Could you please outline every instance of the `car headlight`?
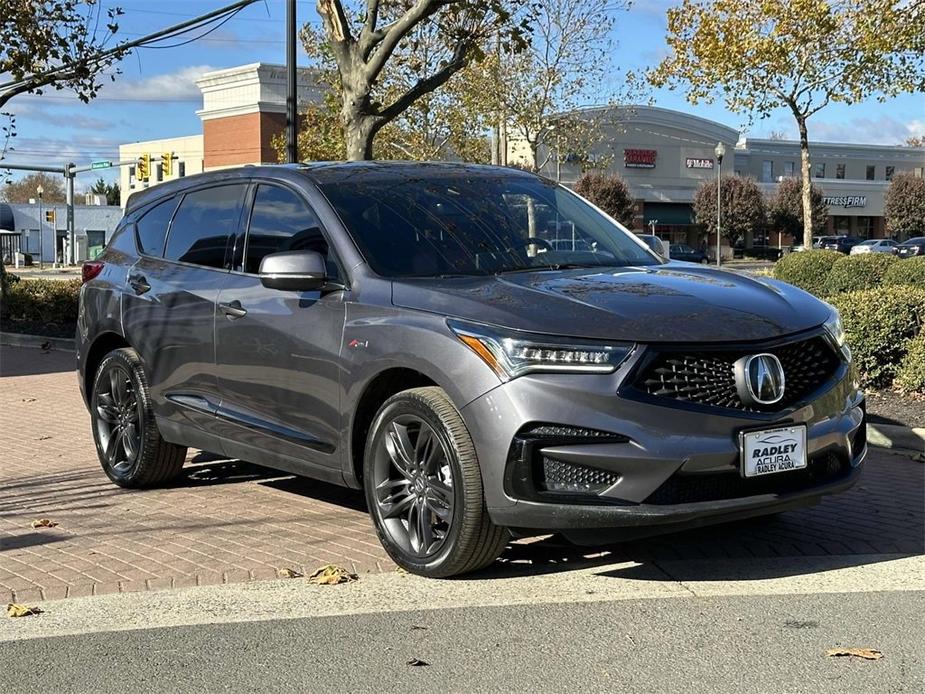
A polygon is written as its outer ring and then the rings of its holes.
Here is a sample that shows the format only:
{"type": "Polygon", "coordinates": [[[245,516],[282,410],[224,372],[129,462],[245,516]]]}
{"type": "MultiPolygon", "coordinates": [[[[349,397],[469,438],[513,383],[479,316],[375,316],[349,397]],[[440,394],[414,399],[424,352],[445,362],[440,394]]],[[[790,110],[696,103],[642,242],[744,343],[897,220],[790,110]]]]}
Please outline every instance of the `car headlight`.
{"type": "Polygon", "coordinates": [[[825,330],[834,344],[842,353],[847,361],[851,361],[851,353],[850,348],[847,343],[847,336],[839,313],[837,309],[830,306],[831,314],[829,318],[824,325],[825,330]]]}
{"type": "Polygon", "coordinates": [[[455,335],[484,361],[502,380],[506,381],[528,373],[542,372],[567,373],[612,373],[629,355],[634,347],[634,343],[577,341],[566,338],[530,334],[448,319],[448,325],[455,335]]]}

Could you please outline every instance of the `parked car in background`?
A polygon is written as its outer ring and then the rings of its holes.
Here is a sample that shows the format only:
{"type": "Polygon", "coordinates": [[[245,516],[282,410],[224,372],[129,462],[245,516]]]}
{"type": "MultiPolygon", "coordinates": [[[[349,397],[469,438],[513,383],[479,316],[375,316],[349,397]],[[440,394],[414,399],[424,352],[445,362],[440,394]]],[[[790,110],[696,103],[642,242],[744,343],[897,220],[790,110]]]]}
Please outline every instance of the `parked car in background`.
{"type": "Polygon", "coordinates": [[[667,243],[655,235],[649,234],[637,234],[637,237],[652,250],[663,257],[668,257],[669,253],[667,243]]]}
{"type": "Polygon", "coordinates": [[[861,242],[853,246],[850,251],[850,255],[855,255],[869,253],[878,253],[893,254],[898,243],[890,239],[870,239],[861,242]]]}
{"type": "Polygon", "coordinates": [[[817,236],[813,238],[813,249],[822,249],[827,247],[827,244],[836,242],[839,237],[837,236],[817,236]]]}
{"type": "Polygon", "coordinates": [[[671,244],[669,251],[669,257],[673,260],[678,260],[697,263],[708,264],[709,260],[706,253],[702,251],[694,249],[687,245],[683,244],[671,244]]]}
{"type": "Polygon", "coordinates": [[[907,258],[925,255],[925,237],[915,237],[897,245],[895,249],[895,254],[902,259],[907,258]]]}
{"type": "Polygon", "coordinates": [[[837,236],[834,240],[823,243],[823,249],[832,250],[845,254],[849,254],[852,248],[861,242],[861,240],[857,238],[845,236],[837,236]]]}
{"type": "Polygon", "coordinates": [[[850,487],[859,477],[867,450],[865,405],[837,309],[786,283],[666,260],[570,190],[536,175],[509,168],[436,163],[362,162],[229,168],[177,179],[131,194],[122,219],[101,258],[84,264],[76,341],[80,382],[101,467],[114,483],[126,488],[155,487],[181,475],[188,446],[364,491],[377,536],[396,563],[410,572],[441,578],[490,565],[513,536],[559,533],[579,544],[601,545],[652,531],[744,519],[803,506],[850,487]],[[559,248],[539,236],[527,210],[545,208],[575,243],[559,248]]]}

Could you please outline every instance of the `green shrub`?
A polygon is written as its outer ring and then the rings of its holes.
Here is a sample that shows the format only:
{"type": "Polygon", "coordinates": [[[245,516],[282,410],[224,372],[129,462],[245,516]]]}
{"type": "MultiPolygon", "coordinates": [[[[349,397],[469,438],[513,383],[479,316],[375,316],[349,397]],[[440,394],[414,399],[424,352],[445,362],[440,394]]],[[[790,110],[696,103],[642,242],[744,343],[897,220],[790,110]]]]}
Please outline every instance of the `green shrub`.
{"type": "Polygon", "coordinates": [[[854,357],[863,385],[875,388],[885,388],[891,386],[912,339],[919,334],[925,321],[925,291],[905,286],[901,287],[891,286],[833,295],[829,300],[840,311],[854,357]]]}
{"type": "Polygon", "coordinates": [[[886,285],[911,285],[925,289],[925,256],[911,258],[894,263],[887,271],[882,282],[886,285]]]}
{"type": "Polygon", "coordinates": [[[774,271],[775,278],[787,282],[803,289],[817,296],[824,296],[826,279],[833,265],[845,256],[835,251],[823,250],[814,250],[788,254],[775,264],[774,271]]]}
{"type": "Polygon", "coordinates": [[[64,280],[34,279],[36,280],[23,280],[10,284],[2,308],[3,317],[10,320],[40,323],[76,323],[78,311],[79,294],[81,283],[80,279],[64,280]]]}
{"type": "Polygon", "coordinates": [[[882,284],[883,278],[891,266],[899,262],[897,257],[881,253],[866,253],[866,254],[842,257],[831,268],[826,281],[825,287],[827,295],[844,292],[875,288],[882,284]]]}
{"type": "Polygon", "coordinates": [[[925,394],[925,330],[909,343],[908,350],[900,365],[896,378],[895,385],[904,391],[925,394]]]}

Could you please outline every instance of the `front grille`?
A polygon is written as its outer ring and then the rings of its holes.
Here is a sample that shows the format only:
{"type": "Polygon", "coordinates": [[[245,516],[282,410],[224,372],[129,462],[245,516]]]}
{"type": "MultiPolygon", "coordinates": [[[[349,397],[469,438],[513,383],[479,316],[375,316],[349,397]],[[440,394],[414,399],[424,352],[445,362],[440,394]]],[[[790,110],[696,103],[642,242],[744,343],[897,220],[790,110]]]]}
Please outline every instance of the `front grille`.
{"type": "Polygon", "coordinates": [[[835,374],[840,363],[839,358],[824,338],[818,337],[765,349],[759,348],[713,349],[691,352],[670,350],[660,351],[644,368],[635,382],[635,387],[646,394],[714,407],[753,411],[765,409],[744,404],[737,393],[734,371],[734,363],[743,356],[764,352],[776,355],[782,364],[785,376],[785,391],[783,399],[770,408],[778,411],[800,401],[820,388],[835,374]]]}
{"type": "Polygon", "coordinates": [[[542,486],[546,491],[562,493],[573,493],[596,494],[605,490],[617,482],[620,476],[616,473],[595,468],[569,463],[544,456],[542,456],[542,486]]]}
{"type": "Polygon", "coordinates": [[[669,478],[646,499],[645,504],[668,505],[723,500],[766,494],[784,494],[805,490],[824,483],[836,481],[849,473],[851,467],[846,460],[834,453],[824,453],[811,458],[804,469],[745,479],[736,471],[719,473],[689,474],[678,473],[669,478]]]}

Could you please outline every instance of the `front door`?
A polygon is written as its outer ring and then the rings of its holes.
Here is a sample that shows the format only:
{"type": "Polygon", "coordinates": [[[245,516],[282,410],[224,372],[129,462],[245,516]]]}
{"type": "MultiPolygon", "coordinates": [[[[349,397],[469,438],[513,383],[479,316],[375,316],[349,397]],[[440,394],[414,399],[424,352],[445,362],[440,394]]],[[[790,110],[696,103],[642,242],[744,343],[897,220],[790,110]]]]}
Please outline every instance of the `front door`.
{"type": "Polygon", "coordinates": [[[340,273],[316,214],[299,192],[281,185],[258,183],[253,192],[246,238],[236,251],[235,270],[230,273],[219,296],[215,326],[217,370],[222,401],[218,421],[228,456],[260,461],[297,472],[336,478],[340,475],[340,388],[339,357],[345,318],[344,292],[299,292],[268,289],[262,285],[257,275],[262,258],[270,253],[295,250],[315,250],[327,256],[329,276],[336,277],[340,273]]]}

